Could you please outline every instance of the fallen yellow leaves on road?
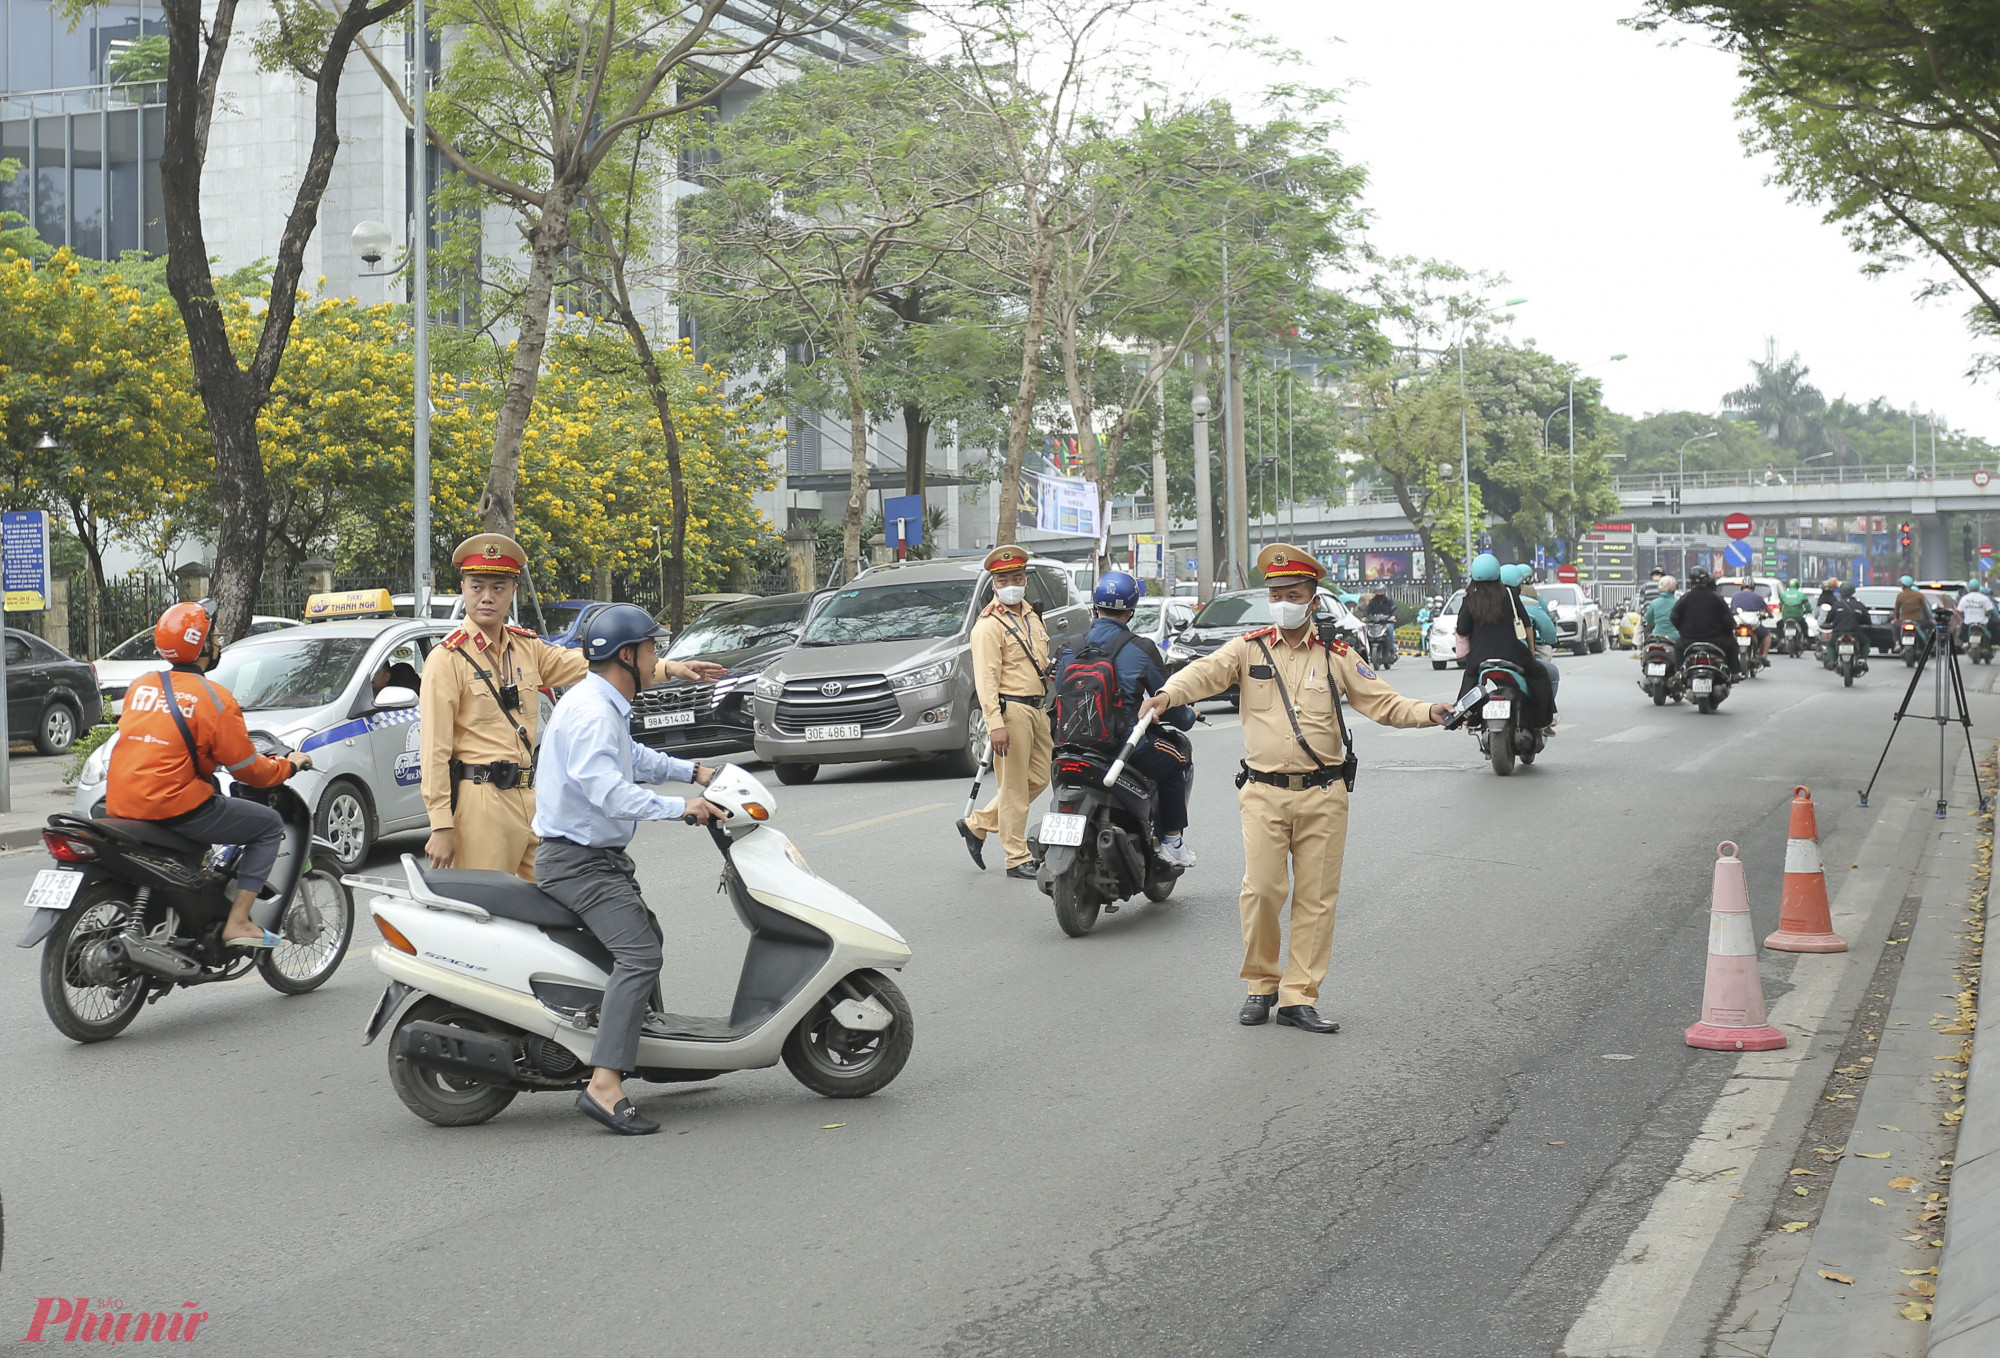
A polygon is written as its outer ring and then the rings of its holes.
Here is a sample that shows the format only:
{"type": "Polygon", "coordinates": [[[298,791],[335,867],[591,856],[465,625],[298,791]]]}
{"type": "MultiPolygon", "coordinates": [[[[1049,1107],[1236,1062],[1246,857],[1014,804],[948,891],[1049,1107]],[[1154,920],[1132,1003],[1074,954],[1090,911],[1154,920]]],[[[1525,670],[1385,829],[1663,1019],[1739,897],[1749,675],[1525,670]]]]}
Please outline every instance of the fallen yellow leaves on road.
{"type": "Polygon", "coordinates": [[[1915,1321],[1928,1320],[1931,1314],[1931,1307],[1923,1302],[1913,1301],[1899,1309],[1899,1313],[1907,1319],[1915,1321]]]}
{"type": "Polygon", "coordinates": [[[1793,1176],[1806,1176],[1821,1177],[1820,1172],[1802,1168],[1793,1168],[1788,1172],[1793,1176]]]}
{"type": "Polygon", "coordinates": [[[1861,1158],[1880,1159],[1889,1158],[1892,1153],[1887,1151],[1876,1153],[1867,1153],[1855,1152],[1861,1158]]]}
{"type": "Polygon", "coordinates": [[[1851,1285],[1855,1282],[1851,1276],[1824,1269],[1818,1271],[1818,1276],[1823,1279],[1846,1285],[1851,1285]]]}
{"type": "Polygon", "coordinates": [[[1889,1181],[1889,1186],[1892,1190],[1913,1192],[1921,1181],[1913,1176],[1896,1176],[1889,1181]]]}
{"type": "Polygon", "coordinates": [[[1783,1223],[1780,1229],[1788,1233],[1795,1233],[1808,1227],[1810,1223],[1802,1221],[1783,1223]]]}
{"type": "Polygon", "coordinates": [[[1867,1200],[1877,1205],[1887,1206],[1885,1200],[1878,1197],[1871,1197],[1867,1200]]]}
{"type": "Polygon", "coordinates": [[[1927,1278],[1921,1278],[1908,1284],[1910,1291],[1923,1298],[1933,1298],[1936,1294],[1936,1284],[1927,1278]]]}

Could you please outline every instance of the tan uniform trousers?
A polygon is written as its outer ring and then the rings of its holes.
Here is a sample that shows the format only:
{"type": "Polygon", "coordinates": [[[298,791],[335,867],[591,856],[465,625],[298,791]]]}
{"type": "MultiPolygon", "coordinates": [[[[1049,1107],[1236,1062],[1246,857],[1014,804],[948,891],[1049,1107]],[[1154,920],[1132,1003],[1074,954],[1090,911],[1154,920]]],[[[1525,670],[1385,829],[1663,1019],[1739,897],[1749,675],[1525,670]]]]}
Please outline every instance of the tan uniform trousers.
{"type": "Polygon", "coordinates": [[[997,829],[1009,868],[1032,862],[1024,834],[1029,805],[1048,786],[1053,742],[1047,714],[1037,705],[1010,702],[1003,705],[1010,746],[1008,754],[994,758],[994,774],[997,784],[994,798],[967,818],[967,826],[983,840],[997,829]]]}
{"type": "Polygon", "coordinates": [[[488,784],[462,781],[458,788],[453,869],[502,871],[534,881],[534,860],[539,841],[531,827],[535,804],[532,788],[518,787],[503,791],[488,784]]]}
{"type": "Polygon", "coordinates": [[[1240,901],[1245,956],[1241,973],[1250,994],[1278,993],[1280,1006],[1315,1005],[1329,963],[1347,826],[1349,795],[1344,785],[1295,791],[1248,782],[1239,791],[1246,865],[1240,901]],[[1281,915],[1289,890],[1291,897],[1289,950],[1280,973],[1281,915]]]}

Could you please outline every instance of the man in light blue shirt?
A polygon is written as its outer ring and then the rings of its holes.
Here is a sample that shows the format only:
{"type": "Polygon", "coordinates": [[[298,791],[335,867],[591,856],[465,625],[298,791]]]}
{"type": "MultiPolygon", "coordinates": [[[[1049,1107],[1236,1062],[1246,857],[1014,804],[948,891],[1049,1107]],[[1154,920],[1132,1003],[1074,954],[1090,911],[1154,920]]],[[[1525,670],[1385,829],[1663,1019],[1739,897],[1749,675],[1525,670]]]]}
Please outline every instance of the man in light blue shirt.
{"type": "Polygon", "coordinates": [[[663,960],[663,933],[637,887],[633,861],[625,851],[641,820],[685,819],[704,824],[729,814],[703,800],[660,795],[638,784],[677,781],[706,785],[715,771],[638,744],[630,736],[631,702],[641,686],[640,659],[650,661],[657,624],[642,608],[621,603],[594,615],[582,643],[592,673],[563,697],[543,734],[536,774],[536,879],[542,890],[578,914],[616,959],[600,1007],[592,1080],[577,1098],[580,1112],[624,1136],[657,1133],[659,1124],[641,1116],[624,1094],[622,1076],[636,1065],[638,1041],[663,960]]]}

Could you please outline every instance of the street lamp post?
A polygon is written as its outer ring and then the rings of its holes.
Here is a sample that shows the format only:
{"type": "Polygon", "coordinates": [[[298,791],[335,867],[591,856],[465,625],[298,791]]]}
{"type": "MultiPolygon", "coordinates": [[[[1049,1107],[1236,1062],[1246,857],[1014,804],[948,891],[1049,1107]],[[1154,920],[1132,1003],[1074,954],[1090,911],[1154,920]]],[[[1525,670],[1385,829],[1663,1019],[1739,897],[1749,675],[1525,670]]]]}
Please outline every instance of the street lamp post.
{"type": "Polygon", "coordinates": [[[1197,602],[1205,605],[1213,596],[1217,561],[1214,537],[1209,426],[1216,417],[1206,390],[1206,351],[1197,347],[1194,358],[1190,409],[1193,423],[1192,432],[1196,508],[1197,602]]]}
{"type": "MultiPolygon", "coordinates": [[[[1577,375],[1588,369],[1573,369],[1570,374],[1566,399],[1569,472],[1569,504],[1572,518],[1569,551],[1573,559],[1579,538],[1580,522],[1576,511],[1574,465],[1575,454],[1574,423],[1574,386],[1577,375]]],[[[1621,353],[1612,355],[1601,363],[1588,366],[1594,367],[1625,360],[1629,355],[1621,353]]]]}
{"type": "Polygon", "coordinates": [[[1684,441],[1678,452],[1679,469],[1676,492],[1677,512],[1677,534],[1680,539],[1680,563],[1681,575],[1684,581],[1686,573],[1687,547],[1684,517],[1685,451],[1692,443],[1719,436],[1719,430],[1712,430],[1684,441]]]}
{"type": "MultiPolygon", "coordinates": [[[[1468,316],[1461,321],[1457,339],[1461,404],[1461,462],[1462,498],[1465,532],[1464,555],[1461,564],[1462,571],[1469,572],[1472,558],[1473,536],[1470,503],[1469,446],[1467,416],[1466,377],[1464,355],[1464,343],[1466,332],[1474,317],[1468,316]]],[[[1527,302],[1527,298],[1513,298],[1506,301],[1502,306],[1509,309],[1527,302]]]]}

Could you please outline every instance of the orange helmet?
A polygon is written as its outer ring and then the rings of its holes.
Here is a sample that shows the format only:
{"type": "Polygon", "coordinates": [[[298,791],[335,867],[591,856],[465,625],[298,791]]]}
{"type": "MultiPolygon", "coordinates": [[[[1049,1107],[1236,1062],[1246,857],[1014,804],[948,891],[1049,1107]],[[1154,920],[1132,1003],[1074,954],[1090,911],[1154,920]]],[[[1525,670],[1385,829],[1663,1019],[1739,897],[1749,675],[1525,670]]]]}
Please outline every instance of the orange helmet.
{"type": "Polygon", "coordinates": [[[213,625],[213,611],[207,600],[200,602],[183,602],[172,605],[161,615],[154,632],[156,649],[161,657],[175,663],[192,662],[200,655],[213,625]]]}

